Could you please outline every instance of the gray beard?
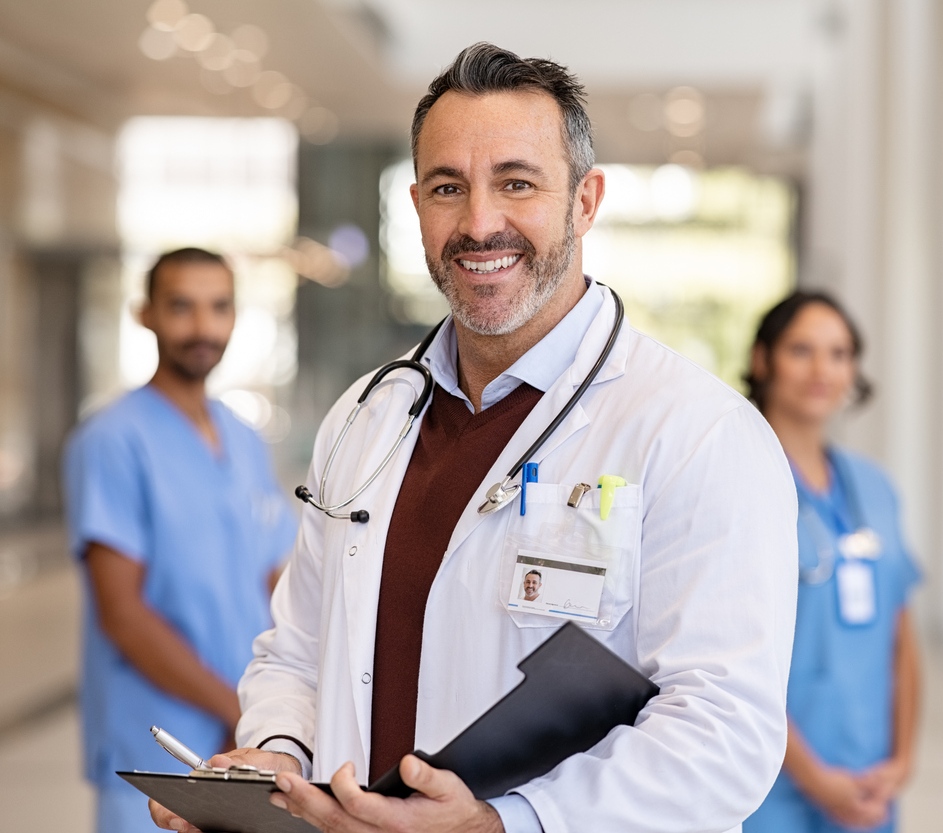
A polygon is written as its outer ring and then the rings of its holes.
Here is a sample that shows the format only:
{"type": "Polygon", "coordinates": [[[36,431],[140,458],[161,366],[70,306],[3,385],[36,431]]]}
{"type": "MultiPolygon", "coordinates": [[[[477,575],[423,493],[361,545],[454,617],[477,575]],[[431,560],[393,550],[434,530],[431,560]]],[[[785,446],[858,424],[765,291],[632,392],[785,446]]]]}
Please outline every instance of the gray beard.
{"type": "MultiPolygon", "coordinates": [[[[495,235],[480,243],[464,237],[451,239],[437,261],[426,255],[426,261],[431,277],[448,302],[454,318],[465,328],[479,335],[498,336],[514,332],[535,316],[553,296],[563,281],[573,261],[576,251],[574,230],[568,214],[563,237],[544,257],[538,257],[532,244],[520,235],[503,233],[495,235]],[[496,312],[480,312],[474,303],[463,300],[460,296],[454,281],[454,257],[460,252],[483,254],[510,248],[522,251],[523,266],[532,278],[505,307],[496,312]]],[[[481,299],[493,297],[497,289],[492,286],[475,287],[476,296],[481,299]]]]}

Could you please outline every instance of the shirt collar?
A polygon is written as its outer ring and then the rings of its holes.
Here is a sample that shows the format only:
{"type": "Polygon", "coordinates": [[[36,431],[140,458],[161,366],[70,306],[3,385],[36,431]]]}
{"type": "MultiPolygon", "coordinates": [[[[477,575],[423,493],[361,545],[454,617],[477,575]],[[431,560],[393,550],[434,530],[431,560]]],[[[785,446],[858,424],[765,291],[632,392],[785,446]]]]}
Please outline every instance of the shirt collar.
{"type": "MultiPolygon", "coordinates": [[[[577,303],[549,333],[510,367],[486,386],[482,393],[482,411],[500,401],[521,384],[526,383],[544,393],[572,365],[580,345],[590,326],[604,304],[604,295],[597,291],[590,291],[594,284],[593,279],[585,276],[587,290],[577,303]]],[[[448,393],[463,400],[472,411],[472,404],[460,389],[457,371],[457,344],[454,325],[450,316],[433,341],[421,360],[429,366],[435,382],[448,393]]]]}

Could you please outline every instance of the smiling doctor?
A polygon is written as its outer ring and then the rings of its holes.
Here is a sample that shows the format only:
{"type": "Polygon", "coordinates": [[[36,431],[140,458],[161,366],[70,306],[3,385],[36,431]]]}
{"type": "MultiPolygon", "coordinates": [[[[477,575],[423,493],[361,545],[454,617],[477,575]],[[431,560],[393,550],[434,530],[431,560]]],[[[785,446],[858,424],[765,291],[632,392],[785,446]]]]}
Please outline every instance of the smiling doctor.
{"type": "MultiPolygon", "coordinates": [[[[732,831],[761,801],[779,770],[786,740],[785,691],[793,630],[796,586],[795,492],[783,453],[769,428],[748,402],[709,374],[626,325],[611,291],[582,274],[582,244],[603,198],[605,176],[593,166],[591,131],[580,84],[561,66],[479,43],[463,51],[431,87],[416,109],[412,137],[417,182],[412,188],[430,273],[453,312],[420,357],[435,383],[430,401],[388,465],[357,499],[370,512],[367,523],[351,523],[308,508],[292,561],[273,598],[274,629],[260,636],[239,692],[244,712],[236,735],[243,748],[212,763],[246,762],[282,771],[273,801],[328,831],[712,831],[732,831]],[[435,752],[521,681],[516,665],[561,626],[565,613],[515,607],[520,581],[533,557],[555,564],[554,587],[590,564],[593,580],[580,579],[580,621],[589,633],[653,679],[661,689],[633,726],[619,726],[591,749],[490,803],[477,800],[457,777],[404,754],[415,747],[435,752]],[[539,476],[527,485],[525,514],[516,495],[509,510],[479,513],[492,483],[502,482],[588,378],[592,382],[532,456],[539,476]],[[415,794],[402,800],[366,793],[359,787],[396,765],[415,794]],[[304,780],[330,781],[333,798],[304,780]],[[604,497],[599,480],[618,484],[604,497]]],[[[328,502],[342,500],[366,482],[395,442],[422,380],[416,372],[400,368],[375,389],[328,463],[365,381],[342,396],[318,432],[307,485],[328,502]]],[[[154,804],[157,824],[186,830],[186,823],[154,804]]]]}

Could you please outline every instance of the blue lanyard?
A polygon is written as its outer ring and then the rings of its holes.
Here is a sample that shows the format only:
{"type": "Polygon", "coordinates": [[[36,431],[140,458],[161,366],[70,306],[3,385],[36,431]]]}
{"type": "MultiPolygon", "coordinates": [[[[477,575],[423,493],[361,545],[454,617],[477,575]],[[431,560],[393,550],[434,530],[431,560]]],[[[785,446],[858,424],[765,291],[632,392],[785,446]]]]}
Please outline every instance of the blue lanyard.
{"type": "Polygon", "coordinates": [[[830,484],[828,492],[823,495],[815,494],[803,481],[798,471],[790,462],[796,485],[799,504],[799,521],[807,530],[812,538],[817,557],[816,566],[808,568],[800,566],[799,575],[804,583],[816,585],[826,583],[834,573],[836,557],[874,559],[880,555],[880,543],[875,533],[867,527],[854,484],[842,461],[835,454],[827,453],[830,484]]]}

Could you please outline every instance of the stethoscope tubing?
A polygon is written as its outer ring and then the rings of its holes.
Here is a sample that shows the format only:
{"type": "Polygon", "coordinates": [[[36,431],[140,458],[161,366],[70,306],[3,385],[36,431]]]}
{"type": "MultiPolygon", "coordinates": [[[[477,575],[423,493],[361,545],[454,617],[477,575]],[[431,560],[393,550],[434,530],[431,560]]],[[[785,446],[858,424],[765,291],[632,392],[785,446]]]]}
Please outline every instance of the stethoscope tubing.
{"type": "Polygon", "coordinates": [[[426,335],[410,359],[393,361],[380,368],[368,382],[332,446],[319,482],[318,502],[309,497],[305,500],[331,517],[345,518],[344,514],[337,517],[334,513],[348,506],[370,487],[395,454],[410,430],[418,414],[422,411],[429,399],[434,388],[434,382],[430,369],[420,362],[421,357],[447,318],[443,319],[426,335]],[[408,411],[406,420],[394,444],[367,480],[346,499],[336,504],[328,504],[326,493],[326,484],[336,456],[343,440],[369,396],[382,382],[388,374],[399,369],[407,369],[417,371],[423,378],[423,387],[408,411]]]}
{"type": "MultiPolygon", "coordinates": [[[[333,513],[348,506],[369,488],[393,457],[428,402],[435,385],[430,369],[420,361],[447,318],[439,322],[423,339],[410,358],[391,362],[380,368],[366,385],[333,444],[319,482],[317,502],[303,486],[295,491],[299,497],[331,517],[340,518],[349,517],[333,513]],[[407,419],[394,444],[367,480],[346,499],[336,504],[329,504],[326,495],[326,483],[340,447],[354,421],[370,395],[389,373],[399,369],[414,370],[423,376],[423,387],[408,411],[407,419]]],[[[553,419],[512,467],[503,481],[491,490],[504,494],[503,489],[535,455],[573,409],[598,375],[611,353],[624,323],[624,304],[618,294],[609,289],[616,307],[615,320],[607,340],[594,365],[570,398],[553,419]]],[[[494,500],[491,511],[505,504],[507,496],[499,502],[494,500]]],[[[352,521],[356,515],[366,521],[369,513],[361,512],[350,515],[352,521]]]]}
{"type": "MultiPolygon", "coordinates": [[[[615,320],[606,343],[592,368],[571,397],[551,422],[511,468],[505,478],[505,483],[513,479],[521,470],[525,464],[533,459],[536,453],[545,443],[569,414],[598,375],[613,349],[624,322],[624,303],[617,293],[610,289],[610,293],[616,305],[615,320]]],[[[607,286],[603,284],[596,284],[600,286],[607,286]]]]}

